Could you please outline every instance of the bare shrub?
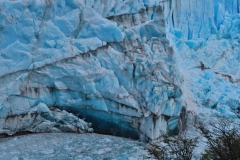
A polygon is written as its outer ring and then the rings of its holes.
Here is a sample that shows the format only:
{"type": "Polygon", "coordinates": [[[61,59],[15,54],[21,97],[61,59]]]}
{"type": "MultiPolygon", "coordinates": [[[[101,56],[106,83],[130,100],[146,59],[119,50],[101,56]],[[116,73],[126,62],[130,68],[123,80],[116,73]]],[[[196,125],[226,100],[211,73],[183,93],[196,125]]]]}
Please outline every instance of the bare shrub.
{"type": "Polygon", "coordinates": [[[156,144],[149,144],[149,148],[148,146],[147,149],[150,155],[153,155],[156,159],[161,160],[191,160],[192,158],[194,149],[197,147],[198,139],[199,138],[187,138],[186,134],[185,133],[177,136],[171,137],[165,134],[161,135],[163,136],[161,137],[165,145],[160,146],[156,144]]]}
{"type": "Polygon", "coordinates": [[[202,154],[202,159],[205,160],[239,160],[240,158],[240,124],[234,121],[234,119],[226,118],[222,117],[218,117],[216,121],[211,122],[207,125],[202,123],[203,122],[197,122],[196,127],[200,132],[207,140],[207,145],[205,151],[206,152],[202,154]]]}

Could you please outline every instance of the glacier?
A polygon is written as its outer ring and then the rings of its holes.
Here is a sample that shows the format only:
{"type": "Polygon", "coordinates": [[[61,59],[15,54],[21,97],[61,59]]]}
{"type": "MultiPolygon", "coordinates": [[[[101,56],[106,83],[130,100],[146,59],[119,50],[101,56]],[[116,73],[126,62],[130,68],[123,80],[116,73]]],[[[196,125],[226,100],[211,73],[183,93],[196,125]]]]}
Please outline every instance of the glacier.
{"type": "Polygon", "coordinates": [[[188,113],[193,112],[203,116],[212,116],[220,113],[230,117],[235,115],[230,111],[239,109],[240,103],[240,33],[240,0],[204,0],[200,1],[184,0],[103,0],[0,0],[0,134],[12,135],[19,132],[75,132],[82,133],[95,131],[99,133],[110,134],[144,140],[157,140],[162,132],[170,131],[174,133],[185,128],[185,124],[188,118],[188,113]]]}
{"type": "Polygon", "coordinates": [[[107,135],[101,135],[93,133],[89,134],[85,134],[79,135],[80,134],[62,133],[42,133],[40,134],[36,134],[17,136],[13,138],[8,138],[0,139],[0,159],[17,160],[23,159],[26,160],[32,159],[43,160],[49,159],[56,160],[80,160],[101,160],[105,159],[128,160],[136,160],[143,159],[148,156],[147,151],[143,149],[146,145],[144,142],[136,141],[129,139],[120,137],[116,137],[107,135]],[[31,142],[31,146],[30,144],[26,142],[31,142]]]}
{"type": "Polygon", "coordinates": [[[186,102],[187,109],[191,112],[195,112],[199,117],[212,117],[221,114],[227,117],[235,117],[235,114],[231,111],[237,111],[240,107],[240,74],[239,70],[240,64],[240,0],[232,0],[228,1],[224,0],[213,0],[211,1],[191,2],[186,5],[183,3],[173,5],[171,12],[168,12],[168,22],[169,30],[168,38],[174,48],[176,62],[181,75],[183,78],[183,84],[181,88],[183,92],[183,96],[186,102]]]}

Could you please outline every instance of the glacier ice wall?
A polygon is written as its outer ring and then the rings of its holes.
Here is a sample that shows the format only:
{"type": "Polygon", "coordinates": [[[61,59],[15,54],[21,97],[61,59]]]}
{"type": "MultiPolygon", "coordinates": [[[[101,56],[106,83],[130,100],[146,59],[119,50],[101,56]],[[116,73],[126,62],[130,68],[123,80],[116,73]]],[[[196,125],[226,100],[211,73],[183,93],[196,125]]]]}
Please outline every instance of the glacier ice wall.
{"type": "Polygon", "coordinates": [[[92,123],[94,130],[100,133],[119,135],[134,138],[151,139],[157,139],[162,131],[177,129],[182,105],[181,98],[182,92],[180,88],[181,80],[173,58],[173,48],[169,47],[169,41],[166,35],[166,22],[161,0],[150,1],[144,0],[107,1],[91,0],[22,0],[10,1],[0,0],[0,57],[0,133],[13,134],[20,131],[40,131],[44,132],[55,131],[69,131],[74,132],[80,128],[82,132],[92,131],[90,125],[77,117],[83,118],[87,121],[92,123]],[[36,110],[35,118],[29,121],[25,120],[32,116],[32,110],[36,110]],[[63,114],[58,110],[53,108],[65,110],[63,114]],[[77,118],[65,111],[73,113],[77,118]],[[66,120],[62,123],[63,116],[66,120]],[[46,114],[52,116],[42,116],[46,114]]]}
{"type": "Polygon", "coordinates": [[[232,117],[231,109],[238,109],[240,104],[240,75],[239,71],[240,61],[240,18],[239,14],[240,6],[240,0],[204,0],[200,1],[186,0],[104,0],[20,0],[10,1],[0,0],[0,111],[0,133],[13,134],[20,131],[38,131],[33,128],[45,128],[40,131],[70,131],[79,130],[79,123],[83,126],[80,130],[84,132],[92,131],[89,124],[78,118],[83,118],[88,122],[92,122],[92,126],[96,132],[151,140],[156,139],[160,136],[161,131],[174,130],[181,127],[180,112],[184,106],[193,111],[205,115],[211,115],[221,113],[232,117]],[[73,116],[72,120],[61,122],[58,117],[64,116],[68,119],[73,116]],[[32,110],[40,110],[33,114],[39,118],[29,118],[32,110]],[[44,114],[55,115],[50,119],[45,117],[44,114]],[[27,123],[23,118],[32,119],[31,123],[27,123]],[[50,108],[43,111],[40,106],[50,108]],[[22,124],[15,123],[17,118],[22,124]],[[212,110],[204,112],[208,108],[212,110]]]}
{"type": "Polygon", "coordinates": [[[165,3],[165,7],[166,19],[168,31],[167,35],[175,51],[174,57],[183,80],[182,90],[189,110],[193,111],[203,116],[213,116],[217,114],[222,114],[229,117],[234,117],[232,110],[240,110],[240,74],[239,70],[240,64],[240,0],[214,0],[192,1],[182,0],[180,1],[176,1],[165,3]]]}
{"type": "MultiPolygon", "coordinates": [[[[171,0],[173,1],[167,1],[162,4],[164,8],[166,17],[166,21],[169,26],[183,32],[182,34],[176,31],[178,38],[189,39],[203,38],[205,39],[209,38],[212,34],[216,34],[222,26],[223,23],[228,19],[227,16],[230,15],[234,16],[240,13],[240,0],[200,0],[202,1],[184,0],[177,1],[171,0]]],[[[234,32],[237,33],[239,32],[234,32]]]]}

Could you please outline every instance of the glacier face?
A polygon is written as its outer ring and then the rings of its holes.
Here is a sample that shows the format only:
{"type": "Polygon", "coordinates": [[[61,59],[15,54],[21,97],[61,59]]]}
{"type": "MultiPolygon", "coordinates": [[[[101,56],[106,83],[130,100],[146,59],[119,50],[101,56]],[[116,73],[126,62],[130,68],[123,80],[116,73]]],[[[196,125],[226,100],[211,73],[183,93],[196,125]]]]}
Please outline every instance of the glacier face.
{"type": "MultiPolygon", "coordinates": [[[[233,16],[236,21],[240,11],[240,0],[206,0],[196,1],[190,0],[170,1],[170,0],[163,3],[164,8],[166,17],[166,21],[169,27],[177,29],[176,34],[178,38],[182,38],[186,40],[201,38],[207,40],[212,34],[216,34],[222,29],[224,23],[229,20],[229,16],[233,16]],[[180,30],[183,33],[179,33],[180,30]]],[[[236,24],[234,33],[239,33],[237,28],[238,28],[237,24],[236,24]]],[[[228,27],[232,24],[227,24],[229,25],[224,27],[226,32],[228,32],[228,27]]],[[[222,34],[222,38],[227,38],[230,36],[222,34]]],[[[232,33],[227,33],[230,34],[232,33]]]]}
{"type": "Polygon", "coordinates": [[[240,74],[239,70],[240,62],[240,0],[206,0],[195,2],[182,0],[181,3],[176,3],[172,5],[167,10],[168,36],[175,51],[175,61],[183,79],[182,90],[189,110],[193,111],[203,116],[212,116],[222,114],[228,117],[235,117],[231,110],[236,110],[240,108],[240,74]]]}
{"type": "Polygon", "coordinates": [[[94,130],[101,133],[151,140],[157,139],[162,131],[179,129],[182,123],[179,117],[183,106],[197,113],[214,115],[220,112],[228,116],[233,116],[230,110],[239,108],[240,100],[239,74],[240,58],[240,35],[239,0],[204,0],[200,1],[184,0],[104,0],[20,0],[10,1],[0,0],[0,94],[0,133],[11,134],[22,131],[40,132],[66,131],[77,132],[91,132],[90,125],[78,117],[92,123],[94,130]],[[204,108],[212,108],[213,110],[203,113],[204,108]],[[31,118],[32,109],[37,119],[31,118]],[[65,122],[60,122],[61,117],[65,117],[65,122]],[[27,123],[26,119],[31,119],[31,123],[27,123]],[[45,114],[53,116],[46,118],[45,114]],[[60,110],[66,110],[63,114],[60,110]],[[22,123],[11,123],[21,121],[22,123]]]}
{"type": "MultiPolygon", "coordinates": [[[[38,110],[38,105],[53,108],[58,108],[72,113],[92,123],[94,130],[100,133],[119,135],[133,138],[156,139],[160,136],[161,131],[174,130],[178,128],[179,117],[182,107],[181,97],[182,93],[180,88],[181,80],[173,58],[173,50],[169,45],[169,41],[166,36],[165,18],[163,8],[158,4],[162,1],[137,1],[133,0],[123,1],[89,1],[71,0],[50,1],[26,0],[9,1],[1,0],[0,49],[1,55],[0,64],[0,100],[1,104],[0,113],[1,120],[0,133],[11,134],[21,131],[28,131],[35,132],[35,130],[45,132],[57,130],[75,132],[74,128],[79,128],[78,124],[83,126],[81,132],[93,131],[88,124],[80,119],[70,120],[63,124],[57,119],[61,118],[50,111],[38,111],[41,118],[43,113],[49,113],[53,118],[33,119],[30,124],[23,119],[31,115],[31,109],[38,110]],[[20,121],[24,124],[15,124],[10,121],[20,121]],[[73,130],[66,129],[66,125],[73,130]],[[11,120],[6,122],[10,116],[11,120]]],[[[66,119],[71,119],[66,111],[66,119]]]]}

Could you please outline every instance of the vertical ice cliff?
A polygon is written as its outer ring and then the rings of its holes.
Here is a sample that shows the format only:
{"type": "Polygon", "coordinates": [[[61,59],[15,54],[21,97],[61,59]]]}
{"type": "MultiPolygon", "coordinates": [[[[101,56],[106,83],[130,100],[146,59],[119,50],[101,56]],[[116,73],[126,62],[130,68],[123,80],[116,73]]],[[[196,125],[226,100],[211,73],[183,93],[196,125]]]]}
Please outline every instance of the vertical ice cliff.
{"type": "MultiPolygon", "coordinates": [[[[178,1],[174,0],[170,0],[163,3],[167,22],[170,27],[183,31],[182,38],[186,40],[200,38],[208,39],[212,34],[216,34],[227,19],[229,19],[228,16],[236,16],[234,19],[236,19],[240,11],[240,5],[239,0],[202,0],[198,1],[190,0],[182,0],[178,1]]],[[[236,34],[239,32],[235,32],[236,34]]],[[[178,38],[180,38],[179,36],[178,34],[178,38]]]]}
{"type": "Polygon", "coordinates": [[[157,139],[162,131],[170,130],[174,131],[178,129],[179,118],[182,107],[181,97],[182,93],[180,88],[181,80],[173,58],[174,49],[170,47],[166,34],[166,22],[161,0],[120,0],[116,1],[108,0],[103,1],[97,0],[17,0],[14,1],[0,0],[0,104],[0,133],[11,134],[22,131],[39,132],[50,132],[59,131],[82,132],[92,131],[89,124],[78,118],[85,118],[86,122],[91,122],[94,130],[101,133],[119,135],[134,138],[141,138],[147,140],[157,139]]]}
{"type": "Polygon", "coordinates": [[[180,1],[169,1],[164,4],[164,9],[168,31],[167,36],[174,48],[175,54],[175,62],[176,62],[184,81],[182,88],[183,94],[187,103],[188,109],[195,112],[204,117],[209,116],[213,116],[217,114],[233,117],[232,110],[240,110],[240,73],[239,69],[240,65],[240,0],[203,0],[199,1],[187,0],[182,0],[180,1]]]}

